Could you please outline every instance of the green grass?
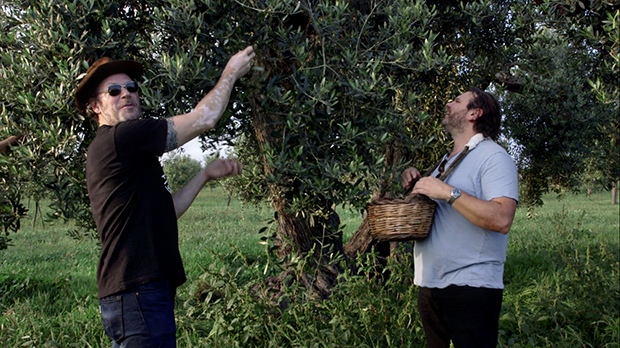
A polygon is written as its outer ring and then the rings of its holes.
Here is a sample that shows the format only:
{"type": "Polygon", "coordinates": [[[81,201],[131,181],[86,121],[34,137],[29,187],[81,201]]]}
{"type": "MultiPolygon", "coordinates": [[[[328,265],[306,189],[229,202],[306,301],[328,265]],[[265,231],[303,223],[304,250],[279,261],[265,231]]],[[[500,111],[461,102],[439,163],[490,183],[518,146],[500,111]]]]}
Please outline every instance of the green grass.
{"type": "MultiPolygon", "coordinates": [[[[228,198],[218,189],[205,189],[179,222],[180,247],[189,281],[178,290],[177,317],[179,347],[424,347],[423,335],[415,307],[416,288],[411,286],[411,269],[406,262],[389,264],[392,275],[385,285],[365,275],[344,274],[346,281],[337,288],[330,300],[321,302],[307,297],[307,292],[294,284],[282,295],[270,294],[262,281],[266,275],[278,273],[278,261],[268,257],[259,231],[274,215],[270,208],[244,205],[234,198],[227,206],[228,198]],[[281,311],[278,303],[288,302],[287,310],[281,311]],[[267,295],[263,298],[256,298],[257,289],[267,295]]],[[[519,208],[511,232],[505,274],[506,286],[500,326],[500,342],[503,347],[620,347],[619,233],[619,209],[609,204],[609,192],[591,196],[567,194],[560,199],[551,195],[545,197],[545,206],[529,213],[519,208]]],[[[12,246],[0,253],[0,347],[111,347],[100,323],[95,277],[99,249],[94,241],[77,241],[70,238],[71,223],[42,223],[39,217],[34,228],[30,218],[23,221],[22,229],[12,236],[12,246]]],[[[339,209],[346,239],[350,238],[360,221],[360,213],[339,209]]],[[[363,268],[372,269],[372,262],[362,262],[363,268]]]]}
{"type": "Polygon", "coordinates": [[[212,189],[205,188],[185,214],[179,220],[179,243],[188,278],[196,278],[205,272],[207,267],[219,261],[213,253],[226,254],[236,250],[241,250],[245,253],[255,258],[265,257],[266,252],[266,246],[261,244],[258,232],[273,215],[273,211],[269,210],[266,206],[261,208],[251,205],[245,205],[233,198],[228,206],[228,199],[219,188],[212,189]]]}

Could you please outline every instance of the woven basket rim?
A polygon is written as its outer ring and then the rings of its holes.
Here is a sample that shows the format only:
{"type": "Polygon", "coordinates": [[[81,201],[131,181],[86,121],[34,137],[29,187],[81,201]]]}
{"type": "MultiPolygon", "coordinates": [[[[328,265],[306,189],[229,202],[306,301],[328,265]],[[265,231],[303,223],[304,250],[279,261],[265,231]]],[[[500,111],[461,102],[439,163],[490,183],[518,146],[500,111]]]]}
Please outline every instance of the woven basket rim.
{"type": "Polygon", "coordinates": [[[393,198],[383,197],[379,199],[371,201],[368,206],[378,205],[399,204],[408,204],[420,202],[425,202],[425,203],[430,201],[434,202],[435,201],[425,195],[421,195],[415,194],[417,195],[410,195],[406,197],[398,198],[393,198]]]}

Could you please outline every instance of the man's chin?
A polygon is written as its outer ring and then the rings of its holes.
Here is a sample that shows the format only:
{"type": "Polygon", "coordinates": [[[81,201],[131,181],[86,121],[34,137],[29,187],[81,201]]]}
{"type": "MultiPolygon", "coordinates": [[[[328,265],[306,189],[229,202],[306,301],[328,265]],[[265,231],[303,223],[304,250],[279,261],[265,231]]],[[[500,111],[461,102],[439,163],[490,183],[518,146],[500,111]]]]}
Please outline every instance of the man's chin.
{"type": "Polygon", "coordinates": [[[139,110],[126,110],[132,112],[124,112],[120,115],[122,120],[125,121],[134,120],[139,118],[140,114],[139,110]]]}

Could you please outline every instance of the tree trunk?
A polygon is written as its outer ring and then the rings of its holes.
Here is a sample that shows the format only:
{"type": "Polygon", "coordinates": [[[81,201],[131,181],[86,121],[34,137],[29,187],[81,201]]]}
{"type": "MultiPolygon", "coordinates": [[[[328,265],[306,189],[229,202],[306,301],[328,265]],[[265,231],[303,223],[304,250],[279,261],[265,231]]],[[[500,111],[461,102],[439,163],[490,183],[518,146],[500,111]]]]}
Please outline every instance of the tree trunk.
{"type": "Polygon", "coordinates": [[[329,208],[330,213],[327,219],[323,221],[315,219],[313,224],[307,219],[296,216],[287,211],[286,201],[274,202],[274,207],[277,213],[277,220],[278,224],[275,238],[276,254],[279,258],[284,258],[292,253],[307,258],[308,264],[306,270],[311,274],[296,274],[297,278],[303,285],[312,290],[314,294],[324,299],[330,296],[331,288],[336,285],[337,277],[340,273],[339,265],[331,262],[336,254],[343,254],[342,234],[339,230],[340,220],[338,214],[333,210],[329,208]]]}
{"type": "Polygon", "coordinates": [[[617,193],[618,187],[618,183],[617,181],[613,181],[612,184],[612,205],[616,205],[618,204],[617,193]]]}
{"type": "Polygon", "coordinates": [[[366,215],[358,229],[344,247],[344,252],[347,257],[351,260],[355,260],[358,256],[358,255],[366,253],[371,250],[372,246],[376,244],[376,240],[373,239],[370,233],[370,227],[367,215],[366,215]]]}
{"type": "MultiPolygon", "coordinates": [[[[329,212],[328,217],[322,221],[316,219],[312,224],[307,218],[294,215],[289,210],[289,202],[277,192],[283,191],[276,187],[270,188],[274,209],[277,214],[277,228],[273,240],[276,255],[283,259],[292,254],[307,258],[309,268],[301,274],[294,274],[295,278],[304,286],[321,298],[327,298],[330,294],[332,287],[336,285],[337,277],[340,273],[339,265],[331,262],[336,254],[345,255],[346,261],[353,260],[360,254],[368,253],[374,245],[379,254],[377,265],[379,270],[384,266],[392,250],[397,245],[386,242],[380,243],[371,237],[367,216],[347,245],[343,247],[342,233],[338,231],[340,220],[328,201],[323,209],[329,212]]],[[[259,103],[254,102],[252,106],[253,111],[255,135],[260,147],[264,148],[268,142],[272,148],[277,145],[278,139],[270,138],[266,117],[259,103]]],[[[266,280],[275,287],[280,287],[284,281],[295,272],[290,269],[280,275],[266,280]]],[[[386,151],[386,168],[391,168],[400,154],[389,146],[386,151]]],[[[386,192],[378,191],[375,195],[374,200],[384,196],[386,192]]],[[[268,175],[273,169],[265,165],[264,170],[268,175]]],[[[387,181],[392,179],[389,175],[394,175],[393,170],[388,176],[387,181]]]]}
{"type": "MultiPolygon", "coordinates": [[[[331,208],[331,203],[327,202],[323,210],[328,212],[328,216],[323,219],[315,217],[312,222],[306,217],[297,216],[289,211],[289,201],[278,192],[284,191],[277,187],[270,187],[274,210],[277,214],[277,228],[273,240],[276,255],[283,259],[292,253],[307,258],[308,264],[306,270],[312,270],[301,274],[295,274],[296,279],[307,288],[312,290],[314,294],[326,299],[330,294],[330,290],[336,283],[340,270],[338,265],[331,262],[335,254],[344,255],[342,234],[339,230],[340,219],[336,212],[331,208]]],[[[251,98],[253,114],[254,130],[260,148],[265,148],[266,143],[273,147],[279,143],[279,139],[270,138],[270,131],[266,116],[259,102],[259,96],[251,98]]],[[[291,270],[287,270],[283,274],[267,281],[276,284],[280,284],[286,277],[291,275],[291,270]]],[[[266,174],[272,173],[273,169],[265,164],[264,169],[266,174]]],[[[266,164],[266,158],[263,159],[266,164]]]]}
{"type": "Polygon", "coordinates": [[[387,264],[389,257],[395,257],[400,260],[403,253],[412,253],[413,247],[413,242],[381,242],[373,238],[370,232],[369,222],[366,216],[361,225],[344,247],[345,254],[350,260],[354,260],[360,255],[370,252],[373,247],[377,255],[375,266],[374,274],[368,276],[376,276],[385,281],[389,278],[390,273],[382,270],[387,264]],[[405,246],[403,251],[397,251],[401,244],[405,246]]]}

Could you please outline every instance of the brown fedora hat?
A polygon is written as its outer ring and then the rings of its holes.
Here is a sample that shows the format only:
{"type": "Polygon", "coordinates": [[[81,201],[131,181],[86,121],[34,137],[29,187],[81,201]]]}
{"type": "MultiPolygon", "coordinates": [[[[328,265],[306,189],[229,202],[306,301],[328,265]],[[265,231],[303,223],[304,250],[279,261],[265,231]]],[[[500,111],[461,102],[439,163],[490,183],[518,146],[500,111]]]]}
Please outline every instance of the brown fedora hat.
{"type": "Polygon", "coordinates": [[[123,73],[135,80],[139,80],[141,77],[143,72],[143,68],[141,64],[135,61],[123,60],[113,60],[108,57],[102,57],[91,65],[87,71],[86,75],[80,83],[76,91],[75,98],[76,105],[81,114],[85,114],[86,106],[90,98],[94,96],[96,89],[100,82],[109,76],[114,74],[123,73]]]}

